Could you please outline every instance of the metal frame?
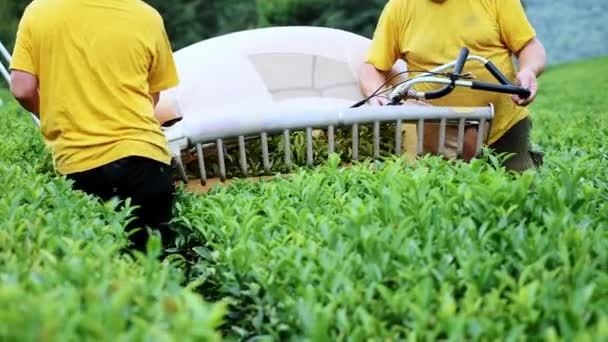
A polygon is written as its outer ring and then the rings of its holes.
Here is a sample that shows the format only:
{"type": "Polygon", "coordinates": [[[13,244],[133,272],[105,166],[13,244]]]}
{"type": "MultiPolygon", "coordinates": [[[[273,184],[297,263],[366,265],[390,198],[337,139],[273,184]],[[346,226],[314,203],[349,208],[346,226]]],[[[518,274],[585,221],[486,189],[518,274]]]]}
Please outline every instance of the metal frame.
{"type": "MultiPolygon", "coordinates": [[[[224,152],[225,141],[235,139],[238,143],[240,168],[246,178],[249,173],[246,154],[246,143],[250,138],[261,139],[262,149],[263,167],[266,172],[270,172],[268,137],[282,134],[285,138],[284,160],[288,168],[292,166],[292,154],[290,136],[291,132],[304,130],[306,134],[306,163],[310,168],[314,163],[313,129],[327,129],[328,155],[335,153],[335,143],[336,129],[347,127],[352,128],[352,157],[354,161],[359,160],[359,125],[373,124],[373,158],[378,159],[380,155],[380,123],[396,123],[396,136],[395,153],[402,154],[401,128],[403,123],[418,123],[417,156],[423,154],[424,122],[440,122],[439,143],[439,153],[443,154],[448,122],[458,123],[458,156],[462,155],[463,149],[465,125],[472,122],[479,124],[476,155],[480,153],[484,138],[485,122],[491,122],[494,116],[494,108],[491,104],[486,107],[438,107],[414,105],[377,107],[371,106],[354,108],[309,110],[291,109],[278,111],[262,110],[256,113],[249,110],[244,117],[242,112],[237,112],[199,119],[190,120],[187,127],[181,122],[163,130],[167,138],[174,162],[183,181],[189,182],[181,156],[182,151],[195,148],[197,156],[201,182],[204,186],[208,181],[203,151],[204,147],[213,146],[217,149],[221,180],[226,181],[226,168],[224,152]]],[[[411,90],[412,86],[418,83],[436,83],[470,87],[472,82],[460,80],[454,81],[431,76],[432,74],[453,67],[457,62],[452,62],[421,75],[397,87],[393,92],[393,96],[404,94],[415,97],[418,93],[411,90]]],[[[11,61],[10,53],[0,41],[0,73],[10,86],[9,66],[11,61]]],[[[476,56],[470,56],[466,59],[487,63],[486,59],[476,56]]],[[[40,127],[40,122],[36,116],[30,113],[36,125],[40,127]]]]}
{"type": "MultiPolygon", "coordinates": [[[[0,42],[0,56],[1,54],[0,63],[0,72],[8,85],[10,86],[11,82],[10,72],[9,72],[11,60],[11,55],[2,42],[0,42]]],[[[40,121],[34,114],[30,113],[30,115],[36,125],[40,128],[40,121]]]]}
{"type": "MultiPolygon", "coordinates": [[[[188,180],[180,155],[181,151],[193,145],[197,147],[201,180],[204,186],[207,180],[203,153],[201,148],[202,144],[216,142],[220,167],[220,180],[226,181],[225,162],[223,158],[223,140],[238,138],[241,169],[244,175],[248,175],[245,143],[246,137],[261,135],[264,171],[269,172],[268,147],[267,138],[269,134],[285,134],[285,162],[290,168],[291,162],[290,131],[306,130],[306,140],[307,166],[312,166],[314,158],[312,131],[320,128],[327,129],[328,145],[328,154],[335,152],[335,129],[341,127],[352,127],[352,160],[359,160],[359,125],[373,123],[373,158],[378,159],[380,155],[380,123],[396,122],[396,153],[401,155],[401,127],[404,122],[412,122],[418,124],[416,155],[422,156],[425,130],[424,125],[427,121],[440,122],[438,148],[438,154],[444,154],[448,122],[458,122],[457,156],[461,157],[464,149],[465,125],[474,121],[478,126],[475,156],[479,155],[484,141],[489,133],[494,115],[494,106],[490,103],[488,107],[466,108],[415,106],[359,107],[335,111],[322,110],[307,112],[294,110],[272,113],[267,112],[251,113],[245,117],[237,113],[233,115],[218,115],[219,118],[206,118],[204,122],[192,125],[199,130],[183,135],[174,135],[175,139],[169,139],[174,158],[183,182],[188,180]],[[490,128],[485,132],[486,122],[490,122],[490,128]]],[[[425,99],[426,94],[412,90],[413,85],[420,83],[434,83],[464,87],[472,87],[474,82],[435,77],[436,73],[455,67],[460,61],[455,60],[412,79],[394,88],[390,98],[396,102],[406,98],[425,99]]],[[[489,60],[479,56],[466,56],[465,61],[472,60],[488,65],[489,60]]]]}
{"type": "Polygon", "coordinates": [[[458,123],[459,128],[458,143],[458,155],[461,156],[463,151],[465,125],[472,123],[479,124],[476,148],[476,156],[480,153],[488,132],[484,130],[485,122],[491,122],[494,116],[494,108],[491,104],[486,107],[438,107],[418,105],[388,106],[372,106],[334,110],[318,110],[309,112],[301,110],[247,112],[247,116],[243,117],[240,113],[224,114],[213,117],[206,117],[198,123],[188,122],[195,129],[188,131],[179,124],[166,130],[174,160],[181,178],[185,182],[189,182],[181,157],[181,152],[196,147],[201,183],[206,186],[207,175],[202,147],[214,145],[217,150],[220,169],[220,178],[223,182],[227,179],[224,155],[225,140],[237,140],[239,145],[240,166],[244,176],[248,176],[245,141],[253,137],[261,137],[264,171],[269,173],[268,137],[284,134],[285,140],[285,163],[289,168],[292,163],[290,133],[294,131],[306,131],[306,164],[311,168],[314,158],[312,130],[317,129],[327,130],[328,154],[335,152],[335,130],[344,127],[352,127],[353,160],[358,160],[359,130],[360,125],[372,124],[374,133],[373,157],[377,159],[380,155],[380,123],[396,123],[396,142],[395,151],[401,154],[401,128],[403,123],[418,123],[417,155],[421,156],[423,152],[424,130],[424,122],[440,122],[439,141],[440,153],[444,152],[447,123],[458,123]]]}
{"type": "MultiPolygon", "coordinates": [[[[458,61],[454,61],[435,68],[428,73],[424,73],[405,82],[396,87],[392,92],[390,96],[391,99],[403,99],[407,98],[418,99],[425,99],[425,93],[413,91],[411,88],[415,85],[421,83],[433,83],[447,85],[454,84],[455,86],[466,87],[470,87],[474,84],[470,81],[459,80],[453,81],[451,79],[435,77],[434,74],[444,71],[455,66],[458,61]]],[[[480,56],[467,56],[466,61],[473,60],[471,61],[476,61],[482,64],[486,64],[490,61],[480,56]]]]}
{"type": "Polygon", "coordinates": [[[11,58],[10,55],[4,45],[0,42],[0,56],[1,54],[3,59],[0,59],[1,63],[0,64],[0,72],[5,80],[6,80],[7,84],[10,84],[10,75],[8,69],[8,67],[5,67],[5,63],[9,65],[10,65],[11,58]]]}

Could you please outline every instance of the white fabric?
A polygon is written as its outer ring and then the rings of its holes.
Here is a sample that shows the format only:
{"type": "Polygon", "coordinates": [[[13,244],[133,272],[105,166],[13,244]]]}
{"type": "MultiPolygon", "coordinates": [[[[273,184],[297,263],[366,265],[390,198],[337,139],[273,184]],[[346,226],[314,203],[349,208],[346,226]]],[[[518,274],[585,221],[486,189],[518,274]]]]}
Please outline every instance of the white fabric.
{"type": "MultiPolygon", "coordinates": [[[[364,37],[340,30],[320,27],[271,27],[228,34],[200,42],[175,52],[180,83],[178,87],[162,93],[156,116],[170,118],[183,116],[183,124],[188,131],[195,131],[197,126],[204,124],[205,117],[222,115],[222,110],[240,108],[245,117],[249,109],[291,106],[314,109],[321,107],[347,107],[362,98],[357,83],[357,72],[363,62],[371,41],[364,37]]],[[[405,71],[405,64],[399,64],[395,70],[405,71]]]]}

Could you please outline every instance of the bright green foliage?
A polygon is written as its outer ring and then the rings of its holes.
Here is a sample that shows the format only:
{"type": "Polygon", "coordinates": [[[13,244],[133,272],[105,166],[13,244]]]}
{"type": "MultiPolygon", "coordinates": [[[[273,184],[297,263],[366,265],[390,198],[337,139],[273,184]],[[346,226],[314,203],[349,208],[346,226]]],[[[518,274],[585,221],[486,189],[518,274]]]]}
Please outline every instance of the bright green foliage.
{"type": "Polygon", "coordinates": [[[2,120],[0,126],[0,132],[2,139],[0,146],[0,157],[1,165],[15,165],[26,168],[32,168],[35,173],[54,173],[50,151],[45,146],[41,134],[33,127],[34,125],[32,120],[27,113],[17,110],[17,106],[13,101],[9,102],[10,95],[8,91],[0,88],[0,101],[4,102],[3,107],[0,107],[0,113],[2,113],[2,120]]]}
{"type": "Polygon", "coordinates": [[[469,166],[454,167],[433,158],[414,168],[390,161],[373,175],[365,164],[350,170],[339,169],[336,162],[316,172],[301,172],[291,180],[257,184],[243,183],[201,198],[190,194],[180,206],[181,222],[199,232],[202,241],[207,241],[197,272],[215,284],[221,293],[237,298],[236,312],[245,316],[237,321],[247,331],[285,337],[333,338],[405,337],[413,333],[433,340],[447,336],[457,339],[504,336],[540,338],[553,329],[570,339],[583,332],[599,333],[601,319],[607,319],[608,289],[608,210],[605,191],[584,178],[599,165],[592,161],[580,161],[569,168],[555,167],[542,175],[526,174],[516,180],[478,160],[469,166]]]}
{"type": "Polygon", "coordinates": [[[433,157],[412,166],[400,160],[360,164],[350,169],[340,169],[338,157],[320,170],[299,172],[291,179],[257,183],[239,182],[230,188],[216,189],[209,195],[182,194],[177,221],[202,242],[193,249],[199,260],[189,266],[190,277],[202,283],[201,292],[211,298],[231,297],[235,301],[229,316],[234,336],[267,336],[273,339],[354,340],[373,338],[453,339],[566,340],[608,339],[608,127],[608,102],[601,92],[608,80],[608,60],[601,59],[547,72],[542,81],[542,94],[533,109],[535,142],[548,152],[544,168],[517,177],[497,167],[499,161],[493,156],[467,164],[450,164],[433,157]]]}
{"type": "Polygon", "coordinates": [[[541,88],[542,92],[533,108],[533,118],[535,118],[535,140],[542,145],[545,150],[557,153],[589,153],[595,156],[602,151],[606,151],[608,130],[608,97],[604,95],[608,86],[608,58],[597,58],[572,64],[549,69],[546,76],[541,77],[541,88]]]}
{"type": "Polygon", "coordinates": [[[8,108],[2,106],[0,160],[0,290],[0,341],[76,341],[89,340],[122,341],[144,340],[163,341],[196,339],[203,340],[218,340],[216,329],[225,313],[223,304],[209,305],[191,291],[181,287],[182,275],[174,268],[157,261],[158,243],[150,243],[150,255],[129,256],[122,251],[127,240],[123,229],[129,213],[129,206],[119,212],[114,211],[115,201],[103,205],[91,197],[72,190],[69,183],[50,172],[47,151],[41,143],[33,123],[11,103],[8,108]]]}
{"type": "Polygon", "coordinates": [[[517,176],[506,172],[493,154],[469,164],[447,162],[429,157],[414,165],[397,158],[340,168],[341,157],[334,157],[328,165],[312,170],[301,169],[291,178],[258,183],[241,181],[228,188],[216,188],[207,195],[180,192],[174,224],[182,229],[169,264],[155,261],[156,243],[151,244],[151,255],[132,258],[120,254],[126,240],[122,232],[126,211],[115,213],[110,202],[106,206],[69,189],[69,185],[52,173],[48,156],[26,115],[15,110],[14,103],[1,108],[0,183],[0,247],[0,340],[87,340],[182,340],[210,338],[222,318],[221,332],[238,339],[257,337],[273,340],[525,340],[566,340],[599,341],[608,340],[608,102],[603,92],[608,86],[608,59],[599,59],[549,70],[540,83],[542,91],[533,108],[534,140],[547,154],[544,168],[517,176]],[[193,289],[210,302],[230,301],[226,315],[221,304],[209,306],[192,294],[193,289]],[[182,275],[187,277],[188,289],[178,287],[182,275]]]}

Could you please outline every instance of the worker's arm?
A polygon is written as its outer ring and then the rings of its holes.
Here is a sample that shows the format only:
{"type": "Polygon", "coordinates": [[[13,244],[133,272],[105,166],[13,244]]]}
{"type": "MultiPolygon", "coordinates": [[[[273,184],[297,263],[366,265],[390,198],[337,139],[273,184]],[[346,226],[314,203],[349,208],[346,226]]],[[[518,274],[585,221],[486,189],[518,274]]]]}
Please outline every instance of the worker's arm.
{"type": "Polygon", "coordinates": [[[32,31],[35,21],[32,16],[31,5],[27,5],[18,27],[13,54],[9,68],[11,71],[11,80],[10,84],[11,92],[15,98],[26,110],[39,117],[40,107],[39,85],[38,74],[38,54],[32,31]]]}
{"type": "MultiPolygon", "coordinates": [[[[406,9],[400,1],[388,1],[383,9],[376,27],[372,41],[364,63],[359,70],[359,86],[362,93],[365,97],[369,97],[377,91],[380,92],[387,88],[379,90],[386,82],[395,63],[401,56],[401,49],[400,45],[403,28],[404,23],[408,21],[403,16],[406,9]]],[[[369,100],[370,105],[386,105],[389,101],[386,96],[391,94],[384,93],[369,100]]]]}
{"type": "MultiPolygon", "coordinates": [[[[361,67],[359,73],[359,84],[361,91],[365,97],[369,97],[373,94],[385,84],[387,80],[387,73],[383,71],[377,69],[372,65],[368,63],[364,63],[361,67]]],[[[387,97],[379,96],[375,96],[368,102],[372,105],[386,105],[389,101],[387,97]]],[[[387,94],[382,94],[385,96],[387,94]]]]}
{"type": "Polygon", "coordinates": [[[24,108],[35,115],[39,118],[39,111],[40,103],[37,77],[27,72],[17,70],[13,70],[11,74],[11,93],[20,104],[24,108]]]}
{"type": "Polygon", "coordinates": [[[534,38],[519,51],[517,55],[519,62],[519,71],[517,77],[517,83],[522,87],[529,89],[531,93],[530,97],[526,99],[523,99],[518,96],[513,96],[513,101],[521,106],[526,106],[535,100],[538,90],[538,83],[537,79],[544,71],[546,63],[546,52],[542,43],[536,38],[534,38]]]}
{"type": "Polygon", "coordinates": [[[519,70],[516,81],[521,86],[530,90],[531,95],[528,99],[523,99],[517,96],[513,96],[513,101],[520,106],[526,106],[534,101],[538,90],[538,86],[537,79],[544,69],[545,63],[545,49],[537,37],[536,31],[528,19],[524,8],[520,0],[502,0],[496,2],[497,10],[497,21],[502,41],[510,51],[518,57],[519,61],[519,70]]]}

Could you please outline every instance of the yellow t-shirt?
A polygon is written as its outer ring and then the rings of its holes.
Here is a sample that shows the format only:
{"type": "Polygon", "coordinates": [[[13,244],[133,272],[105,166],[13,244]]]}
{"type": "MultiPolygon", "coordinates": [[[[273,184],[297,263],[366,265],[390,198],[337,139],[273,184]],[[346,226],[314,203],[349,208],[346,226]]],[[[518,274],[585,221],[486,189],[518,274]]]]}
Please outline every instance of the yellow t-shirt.
{"type": "Polygon", "coordinates": [[[151,94],[176,86],[178,79],[171,48],[162,19],[156,10],[139,0],[35,0],[27,7],[19,26],[11,67],[37,76],[39,81],[41,130],[46,142],[51,149],[55,166],[62,175],[89,170],[128,156],[143,156],[168,164],[171,158],[166,139],[156,118],[151,94]]]}
{"type": "MultiPolygon", "coordinates": [[[[516,78],[516,70],[512,59],[513,53],[519,52],[536,34],[526,16],[520,0],[448,0],[440,5],[429,0],[390,0],[384,8],[374,35],[372,45],[366,61],[382,71],[388,71],[398,59],[402,59],[407,63],[410,70],[424,69],[429,70],[456,59],[462,47],[470,48],[470,55],[479,55],[490,60],[514,83],[516,78]]],[[[488,144],[492,144],[519,121],[528,115],[527,109],[516,105],[508,95],[457,87],[450,95],[430,102],[442,106],[485,106],[491,103],[495,105],[495,117],[493,121],[488,144]]],[[[480,62],[468,61],[463,72],[472,72],[479,81],[498,83],[480,62]]],[[[416,88],[424,92],[441,87],[435,84],[419,84],[416,88]]]]}

